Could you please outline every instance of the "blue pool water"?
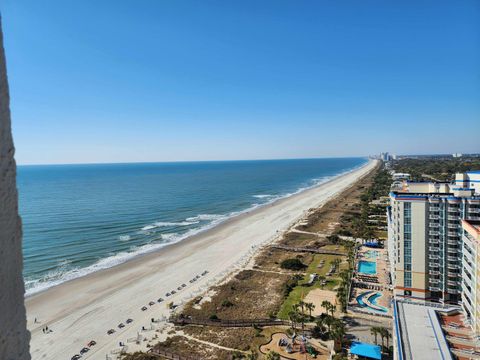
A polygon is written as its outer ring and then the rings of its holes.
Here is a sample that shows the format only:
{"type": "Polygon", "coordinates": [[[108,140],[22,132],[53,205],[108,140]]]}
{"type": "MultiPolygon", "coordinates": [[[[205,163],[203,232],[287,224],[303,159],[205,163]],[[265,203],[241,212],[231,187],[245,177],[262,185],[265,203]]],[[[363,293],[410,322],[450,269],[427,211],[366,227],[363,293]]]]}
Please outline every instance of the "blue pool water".
{"type": "Polygon", "coordinates": [[[368,291],[356,297],[357,302],[361,307],[365,307],[370,308],[368,309],[372,311],[383,312],[385,313],[388,312],[388,309],[378,304],[378,298],[382,296],[382,294],[378,292],[368,291]],[[376,305],[379,309],[373,308],[366,303],[365,304],[364,298],[368,298],[368,299],[372,304],[376,305]]]}
{"type": "Polygon", "coordinates": [[[363,158],[324,159],[156,163],[23,166],[18,167],[18,184],[24,235],[23,247],[24,257],[24,273],[28,295],[71,279],[124,262],[137,255],[158,249],[210,228],[235,215],[289,196],[365,164],[367,160],[363,158]]]}
{"type": "Polygon", "coordinates": [[[359,274],[360,273],[371,275],[375,275],[377,273],[376,268],[376,262],[372,261],[360,261],[358,267],[359,274]]]}
{"type": "Polygon", "coordinates": [[[366,357],[372,359],[376,359],[380,360],[382,357],[381,350],[380,346],[366,343],[356,342],[352,342],[351,345],[350,349],[350,353],[353,354],[358,355],[362,357],[366,357]]]}
{"type": "MultiPolygon", "coordinates": [[[[388,309],[378,304],[377,299],[382,296],[382,294],[377,292],[378,293],[376,293],[372,295],[368,298],[370,302],[380,308],[380,311],[384,312],[388,312],[388,309]]],[[[375,308],[374,310],[376,310],[375,308]]]]}

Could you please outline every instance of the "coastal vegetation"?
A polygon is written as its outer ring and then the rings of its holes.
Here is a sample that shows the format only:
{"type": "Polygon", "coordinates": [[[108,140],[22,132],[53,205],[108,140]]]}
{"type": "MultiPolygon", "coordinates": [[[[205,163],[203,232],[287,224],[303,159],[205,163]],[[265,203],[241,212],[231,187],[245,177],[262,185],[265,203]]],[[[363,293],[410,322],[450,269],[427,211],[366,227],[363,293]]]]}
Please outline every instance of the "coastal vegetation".
{"type": "Polygon", "coordinates": [[[455,173],[476,170],[480,169],[480,157],[463,156],[459,158],[455,158],[448,156],[450,157],[433,157],[411,158],[407,158],[393,161],[393,167],[396,172],[409,173],[413,181],[453,181],[455,173]]]}
{"type": "Polygon", "coordinates": [[[280,266],[282,269],[295,270],[297,270],[296,271],[305,269],[307,266],[301,262],[298,258],[290,258],[292,259],[287,259],[282,261],[280,266]]]}

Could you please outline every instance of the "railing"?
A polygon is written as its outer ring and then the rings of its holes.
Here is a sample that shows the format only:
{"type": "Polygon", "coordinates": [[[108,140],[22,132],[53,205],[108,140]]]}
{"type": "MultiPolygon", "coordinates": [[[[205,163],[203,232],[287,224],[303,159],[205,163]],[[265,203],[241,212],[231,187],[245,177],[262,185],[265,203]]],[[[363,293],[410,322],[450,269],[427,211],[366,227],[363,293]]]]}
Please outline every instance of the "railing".
{"type": "Polygon", "coordinates": [[[178,326],[189,325],[201,325],[205,326],[226,327],[243,327],[266,326],[271,326],[284,325],[288,326],[292,323],[289,321],[277,319],[253,319],[231,320],[215,319],[217,320],[203,319],[199,319],[181,318],[176,317],[168,320],[178,326]]]}
{"type": "Polygon", "coordinates": [[[347,253],[333,250],[326,250],[309,248],[299,247],[293,247],[282,245],[272,245],[271,247],[273,248],[280,249],[288,251],[297,252],[306,252],[320,254],[326,254],[335,255],[346,256],[346,254],[347,253]]]}

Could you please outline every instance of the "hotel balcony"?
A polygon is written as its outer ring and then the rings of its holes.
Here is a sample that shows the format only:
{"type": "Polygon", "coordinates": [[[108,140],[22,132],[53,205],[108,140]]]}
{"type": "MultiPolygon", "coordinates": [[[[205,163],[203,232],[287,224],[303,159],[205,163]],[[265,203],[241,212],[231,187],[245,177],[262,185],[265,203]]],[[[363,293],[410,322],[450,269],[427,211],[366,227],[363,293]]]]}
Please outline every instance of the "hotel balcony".
{"type": "Polygon", "coordinates": [[[433,220],[437,220],[441,218],[440,217],[439,215],[435,215],[431,214],[429,217],[429,219],[433,220]]]}
{"type": "Polygon", "coordinates": [[[436,286],[429,286],[429,290],[432,291],[436,292],[441,291],[441,288],[440,288],[436,286]]]}
{"type": "Polygon", "coordinates": [[[428,264],[430,268],[438,268],[440,266],[441,268],[441,264],[432,262],[429,262],[428,264]]]}
{"type": "Polygon", "coordinates": [[[456,288],[447,288],[446,291],[447,293],[452,294],[459,294],[462,292],[456,288]]]}
{"type": "Polygon", "coordinates": [[[453,236],[457,237],[459,236],[457,232],[458,231],[453,231],[449,229],[448,234],[448,236],[453,236]]]}
{"type": "Polygon", "coordinates": [[[429,259],[434,260],[438,260],[441,258],[437,255],[429,255],[429,259]]]}
{"type": "Polygon", "coordinates": [[[436,236],[440,235],[439,231],[434,230],[430,230],[429,233],[429,235],[436,235],[436,236]]]}
{"type": "Polygon", "coordinates": [[[472,254],[465,250],[464,252],[463,250],[463,255],[466,260],[471,264],[474,264],[475,263],[474,256],[472,254]]]}
{"type": "Polygon", "coordinates": [[[433,270],[429,270],[429,274],[432,275],[440,275],[440,271],[433,270]]]}
{"type": "Polygon", "coordinates": [[[431,246],[427,249],[431,252],[436,252],[440,251],[440,249],[437,245],[437,247],[431,246]]]}
{"type": "Polygon", "coordinates": [[[475,215],[470,213],[467,217],[468,217],[469,220],[480,220],[480,216],[476,214],[475,215]]]}
{"type": "Polygon", "coordinates": [[[433,228],[437,228],[439,227],[439,223],[435,223],[431,222],[429,223],[429,227],[433,228]]]}
{"type": "Polygon", "coordinates": [[[468,211],[468,212],[474,214],[472,213],[480,214],[480,208],[470,207],[468,211]]]}
{"type": "Polygon", "coordinates": [[[447,217],[448,220],[459,220],[459,215],[455,216],[457,215],[450,215],[450,213],[447,217]]]}
{"type": "Polygon", "coordinates": [[[447,242],[448,245],[458,245],[458,240],[456,240],[448,239],[447,242]]]}
{"type": "Polygon", "coordinates": [[[471,287],[470,290],[463,282],[461,288],[465,295],[466,295],[471,299],[473,294],[472,293],[471,287]]]}
{"type": "Polygon", "coordinates": [[[472,290],[474,287],[474,285],[472,281],[467,275],[463,274],[462,279],[463,284],[468,285],[472,290]]]}
{"type": "Polygon", "coordinates": [[[461,262],[461,258],[460,260],[457,256],[448,256],[447,254],[447,260],[451,262],[461,262]]]}
{"type": "Polygon", "coordinates": [[[447,268],[450,269],[458,269],[461,267],[457,264],[453,264],[447,263],[447,268]]]}

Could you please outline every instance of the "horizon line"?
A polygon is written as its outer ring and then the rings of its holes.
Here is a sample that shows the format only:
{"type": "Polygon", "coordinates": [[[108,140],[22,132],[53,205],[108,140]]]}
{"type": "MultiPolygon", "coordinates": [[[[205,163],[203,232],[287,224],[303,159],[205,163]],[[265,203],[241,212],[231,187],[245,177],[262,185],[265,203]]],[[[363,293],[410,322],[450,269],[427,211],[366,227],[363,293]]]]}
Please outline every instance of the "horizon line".
{"type": "Polygon", "coordinates": [[[368,159],[371,155],[359,155],[355,156],[343,156],[309,157],[276,158],[269,158],[247,159],[224,159],[202,160],[188,160],[154,161],[134,161],[102,162],[89,162],[67,163],[17,163],[17,167],[26,166],[51,166],[74,165],[110,165],[133,164],[147,164],[170,163],[195,163],[218,162],[235,162],[258,161],[271,161],[294,160],[303,160],[326,159],[336,159],[357,158],[361,158],[368,159]]]}

